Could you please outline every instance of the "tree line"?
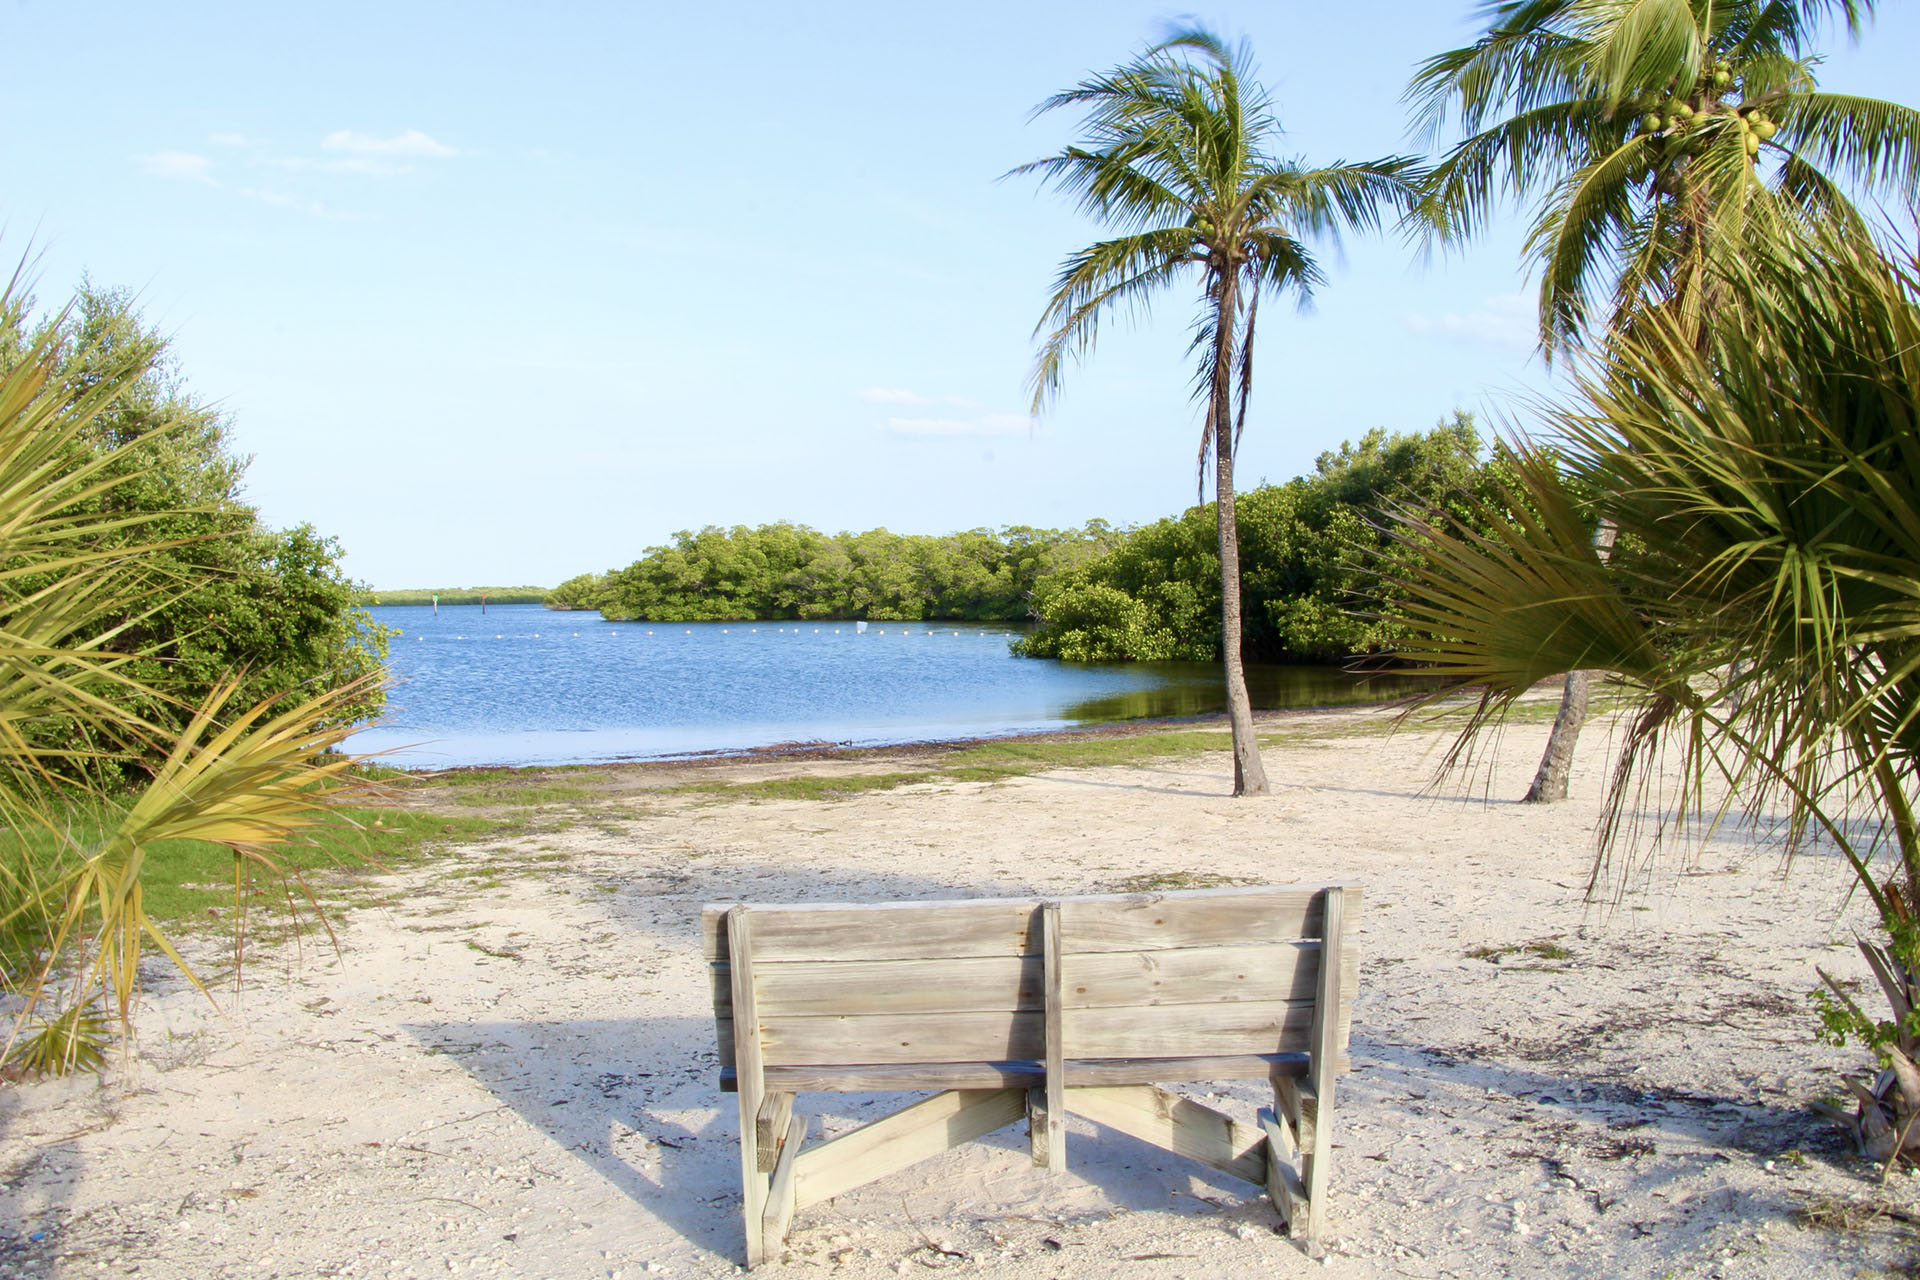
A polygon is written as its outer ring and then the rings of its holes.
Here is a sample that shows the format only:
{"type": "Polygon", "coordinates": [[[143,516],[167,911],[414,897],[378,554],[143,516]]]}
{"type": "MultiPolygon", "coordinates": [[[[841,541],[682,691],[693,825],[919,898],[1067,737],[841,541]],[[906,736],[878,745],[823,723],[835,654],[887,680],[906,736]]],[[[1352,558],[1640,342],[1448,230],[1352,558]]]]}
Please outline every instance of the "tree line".
{"type": "Polygon", "coordinates": [[[548,606],[561,609],[596,609],[609,619],[669,622],[839,618],[884,621],[955,620],[1005,621],[1025,619],[1037,581],[1096,558],[1119,543],[1126,534],[1100,519],[1076,529],[980,528],[943,536],[895,534],[885,529],[829,534],[790,522],[677,532],[670,545],[652,547],[627,568],[570,578],[547,596],[548,606]]]}
{"type": "MultiPolygon", "coordinates": [[[[883,529],[830,535],[791,522],[679,533],[623,569],[569,578],[545,598],[550,608],[599,610],[608,619],[671,622],[798,619],[985,620],[1038,624],[1014,649],[1024,656],[1074,661],[1219,660],[1223,649],[1214,504],[1209,503],[1135,529],[1095,519],[1076,529],[975,529],[943,536],[899,535],[883,529]]],[[[1426,433],[1375,432],[1319,456],[1312,474],[1240,495],[1240,569],[1246,596],[1245,654],[1254,660],[1327,662],[1385,650],[1407,634],[1380,568],[1405,556],[1392,537],[1395,509],[1408,503],[1435,504],[1466,514],[1486,495],[1495,476],[1469,414],[1459,413],[1426,433]]]]}
{"type": "Polygon", "coordinates": [[[374,606],[467,605],[490,604],[526,604],[543,603],[551,593],[539,586],[524,585],[513,587],[488,587],[394,590],[369,592],[365,603],[374,606]]]}

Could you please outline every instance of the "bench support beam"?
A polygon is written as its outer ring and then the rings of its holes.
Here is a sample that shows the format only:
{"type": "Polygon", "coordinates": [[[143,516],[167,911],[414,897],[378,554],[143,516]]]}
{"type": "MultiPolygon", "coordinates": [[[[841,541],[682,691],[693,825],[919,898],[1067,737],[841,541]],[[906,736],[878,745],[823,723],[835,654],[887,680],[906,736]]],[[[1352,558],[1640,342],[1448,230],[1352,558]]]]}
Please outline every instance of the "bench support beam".
{"type": "Polygon", "coordinates": [[[1067,1108],[1091,1120],[1261,1187],[1267,1182],[1264,1132],[1231,1119],[1224,1113],[1151,1085],[1076,1088],[1067,1091],[1067,1108]]]}
{"type": "Polygon", "coordinates": [[[983,1091],[948,1091],[914,1104],[877,1121],[799,1153],[795,1160],[796,1208],[803,1209],[1019,1121],[1025,1113],[1026,1091],[1021,1088],[983,1091]]]}

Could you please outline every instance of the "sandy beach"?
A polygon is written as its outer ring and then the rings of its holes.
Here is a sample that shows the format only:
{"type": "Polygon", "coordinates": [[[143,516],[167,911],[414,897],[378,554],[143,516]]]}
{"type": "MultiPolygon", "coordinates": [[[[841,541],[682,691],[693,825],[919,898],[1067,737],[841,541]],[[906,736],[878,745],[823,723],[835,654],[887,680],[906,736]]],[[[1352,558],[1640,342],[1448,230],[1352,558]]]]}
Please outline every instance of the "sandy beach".
{"type": "MultiPolygon", "coordinates": [[[[428,864],[370,878],[371,896],[338,920],[339,952],[317,934],[261,952],[217,1013],[163,964],[149,964],[136,1060],[105,1075],[0,1089],[0,1276],[283,1277],[609,1277],[734,1275],[742,1259],[733,1099],[720,1094],[697,915],[706,901],[810,902],[1125,891],[1227,883],[1358,883],[1366,889],[1353,1060],[1337,1122],[1330,1253],[1317,1262],[1276,1231],[1273,1209],[1257,1190],[1076,1119],[1066,1174],[1035,1170],[1019,1126],[803,1213],[773,1274],[1187,1277],[1832,1277],[1885,1274],[1912,1265],[1908,1229],[1885,1215],[1841,1229],[1825,1224],[1835,1203],[1912,1203],[1912,1183],[1898,1172],[1887,1186],[1808,1105],[1864,1056],[1812,1042],[1814,966],[1862,979],[1851,931],[1870,924],[1833,855],[1814,847],[1791,860],[1748,831],[1668,844],[1655,865],[1588,901],[1606,726],[1590,728],[1566,805],[1515,805],[1537,759],[1545,721],[1512,725],[1491,776],[1432,792],[1443,730],[1415,725],[1388,736],[1386,712],[1348,711],[1269,719],[1271,798],[1234,801],[1226,752],[983,782],[933,781],[834,800],[742,799],[670,789],[695,769],[612,769],[590,800],[553,806],[510,838],[445,849],[428,864]]],[[[841,1131],[889,1108],[888,1097],[806,1095],[816,1133],[841,1131]]],[[[709,764],[697,776],[744,779],[807,771],[873,771],[875,759],[709,764]]],[[[1248,1081],[1192,1093],[1250,1118],[1265,1087],[1248,1081]]],[[[195,938],[195,962],[221,970],[222,941],[195,938]]]]}

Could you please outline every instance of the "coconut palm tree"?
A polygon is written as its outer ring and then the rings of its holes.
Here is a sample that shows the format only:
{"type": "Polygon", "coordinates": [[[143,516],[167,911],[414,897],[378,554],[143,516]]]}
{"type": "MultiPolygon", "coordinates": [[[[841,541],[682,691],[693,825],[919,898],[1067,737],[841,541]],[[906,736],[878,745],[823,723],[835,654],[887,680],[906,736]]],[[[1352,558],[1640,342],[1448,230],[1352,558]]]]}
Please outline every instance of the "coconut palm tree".
{"type": "Polygon", "coordinates": [[[1256,744],[1241,655],[1241,602],[1232,468],[1252,385],[1255,322],[1262,293],[1308,294],[1325,279],[1307,241],[1334,237],[1343,228],[1375,228],[1383,205],[1405,211],[1415,194],[1416,165],[1404,157],[1312,168],[1272,155],[1279,131],[1267,93],[1251,79],[1250,52],[1198,27],[1178,31],[1134,60],[1042,102],[1034,114],[1069,108],[1085,111],[1085,141],[1011,171],[1032,174],[1072,196],[1083,211],[1119,232],[1068,257],[1035,333],[1043,338],[1031,380],[1036,414],[1058,391],[1067,359],[1092,350],[1100,322],[1117,308],[1142,308],[1159,291],[1184,279],[1199,284],[1200,304],[1193,323],[1196,398],[1204,407],[1198,466],[1202,493],[1210,460],[1215,485],[1222,594],[1222,648],[1235,762],[1234,794],[1264,794],[1268,786],[1256,744]]]}
{"type": "Polygon", "coordinates": [[[1436,513],[1410,515],[1405,545],[1419,565],[1404,584],[1407,612],[1423,629],[1402,651],[1444,677],[1434,696],[1476,685],[1484,694],[1449,759],[1462,761],[1506,708],[1537,680],[1562,670],[1599,669],[1639,697],[1616,761],[1602,829],[1602,856],[1632,831],[1629,802],[1641,801],[1664,748],[1679,757],[1684,781],[1665,817],[1789,814],[1794,844],[1811,828],[1843,855],[1886,928],[1886,943],[1861,946],[1893,1007],[1894,1021],[1875,1024],[1840,987],[1827,1011],[1830,1032],[1859,1035],[1882,1054],[1889,1070],[1870,1085],[1854,1081],[1862,1145],[1883,1160],[1920,1147],[1920,1026],[1909,1015],[1920,1003],[1920,829],[1913,808],[1920,777],[1920,278],[1859,241],[1828,232],[1807,252],[1793,245],[1757,250],[1714,282],[1739,304],[1722,309],[1703,347],[1683,316],[1662,313],[1582,364],[1579,403],[1550,415],[1554,448],[1512,448],[1516,482],[1481,534],[1436,513]],[[1593,549],[1584,518],[1589,500],[1621,533],[1610,561],[1593,549]]]}
{"type": "Polygon", "coordinates": [[[1591,332],[1596,293],[1611,294],[1601,331],[1615,329],[1650,305],[1678,306],[1696,335],[1710,298],[1708,263],[1776,239],[1784,227],[1834,216],[1857,219],[1845,193],[1864,189],[1911,199],[1920,189],[1920,112],[1893,103],[1818,90],[1812,44],[1829,16],[1839,15],[1856,34],[1872,0],[1680,0],[1656,6],[1623,0],[1508,0],[1488,6],[1493,20],[1478,41],[1425,61],[1407,91],[1421,126],[1436,135],[1453,115],[1466,135],[1433,169],[1421,215],[1447,241],[1478,234],[1505,200],[1530,204],[1527,249],[1538,266],[1541,342],[1549,356],[1591,332]]]}
{"type": "MultiPolygon", "coordinates": [[[[346,711],[367,694],[367,680],[353,681],[292,709],[232,707],[235,681],[222,682],[172,733],[144,719],[135,708],[158,705],[165,696],[132,679],[112,642],[183,589],[159,568],[154,552],[178,545],[156,532],[174,512],[119,513],[111,497],[144,477],[127,461],[137,441],[104,446],[89,440],[89,427],[147,371],[141,360],[100,360],[98,378],[81,390],[61,385],[57,325],[52,325],[0,373],[0,990],[11,996],[12,1029],[0,1036],[0,1064],[29,1072],[56,1071],[99,1061],[110,1009],[127,1027],[143,948],[155,946],[198,981],[143,905],[143,865],[158,841],[207,841],[232,850],[236,887],[279,869],[272,847],[320,821],[353,760],[330,752],[348,730],[346,711]],[[89,788],[87,779],[115,772],[98,766],[145,759],[150,781],[135,792],[89,788]]],[[[0,292],[0,315],[20,306],[18,279],[0,292]]],[[[155,425],[147,440],[192,426],[183,420],[155,425]]]]}
{"type": "MultiPolygon", "coordinates": [[[[1823,22],[1839,16],[1856,35],[1872,0],[1681,0],[1657,6],[1623,0],[1508,0],[1488,6],[1492,21],[1478,41],[1424,62],[1407,91],[1423,126],[1437,134],[1452,112],[1467,135],[1433,169],[1422,220],[1447,241],[1478,234],[1504,198],[1531,203],[1527,249],[1539,267],[1539,337],[1548,357],[1592,335],[1596,295],[1611,294],[1599,333],[1631,329],[1652,307],[1674,311],[1696,343],[1705,342],[1705,321],[1722,301],[1712,267],[1815,223],[1837,220],[1867,234],[1845,191],[1864,189],[1912,199],[1920,188],[1920,114],[1904,106],[1817,89],[1812,48],[1823,22]]],[[[1569,671],[1556,723],[1527,800],[1564,800],[1574,744],[1585,715],[1587,677],[1569,671]]]]}

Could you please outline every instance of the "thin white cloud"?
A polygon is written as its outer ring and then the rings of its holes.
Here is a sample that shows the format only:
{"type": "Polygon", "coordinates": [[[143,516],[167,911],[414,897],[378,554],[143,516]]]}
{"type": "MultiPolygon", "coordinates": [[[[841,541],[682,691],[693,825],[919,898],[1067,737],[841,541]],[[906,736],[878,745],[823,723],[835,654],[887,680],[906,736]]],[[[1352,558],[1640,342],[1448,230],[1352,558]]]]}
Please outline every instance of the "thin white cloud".
{"type": "Polygon", "coordinates": [[[1439,335],[1457,340],[1528,351],[1532,350],[1539,340],[1534,297],[1523,292],[1485,298],[1478,309],[1464,313],[1450,312],[1435,316],[1412,312],[1405,317],[1406,327],[1417,333],[1439,335]]]}
{"type": "Polygon", "coordinates": [[[232,147],[242,147],[248,145],[248,140],[244,134],[229,132],[221,132],[210,135],[209,141],[216,145],[232,147]]]}
{"type": "Polygon", "coordinates": [[[323,150],[367,157],[444,158],[460,155],[459,150],[438,141],[422,131],[410,129],[391,137],[382,138],[349,130],[337,130],[326,135],[321,144],[323,150]]]}
{"type": "Polygon", "coordinates": [[[308,200],[282,192],[259,188],[241,188],[240,194],[273,207],[293,210],[329,220],[342,221],[359,221],[357,216],[332,209],[317,201],[308,200]]]}
{"type": "Polygon", "coordinates": [[[940,437],[959,437],[1007,435],[1032,428],[1033,420],[1025,415],[1011,414],[987,414],[969,419],[949,418],[888,418],[887,429],[898,435],[940,437]]]}
{"type": "Polygon", "coordinates": [[[132,157],[146,175],[172,180],[182,180],[217,185],[211,174],[213,162],[210,157],[181,151],[165,150],[151,154],[132,157]]]}
{"type": "Polygon", "coordinates": [[[930,399],[909,390],[878,387],[870,387],[859,392],[859,398],[866,402],[880,404],[922,405],[933,403],[930,399]]]}

